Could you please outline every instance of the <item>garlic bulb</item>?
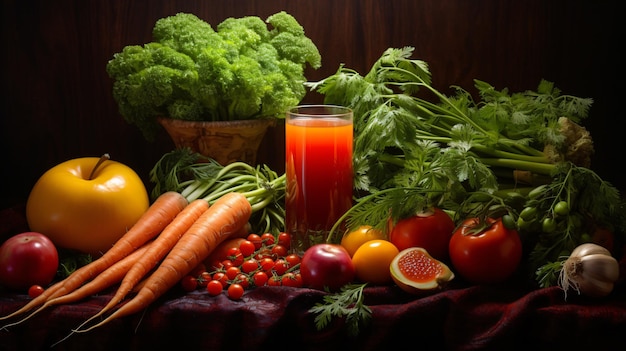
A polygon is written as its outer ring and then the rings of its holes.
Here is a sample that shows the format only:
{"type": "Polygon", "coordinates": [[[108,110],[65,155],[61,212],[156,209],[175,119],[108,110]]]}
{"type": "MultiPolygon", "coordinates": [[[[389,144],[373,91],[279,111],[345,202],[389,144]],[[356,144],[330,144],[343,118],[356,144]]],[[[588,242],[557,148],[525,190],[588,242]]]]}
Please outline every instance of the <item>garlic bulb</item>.
{"type": "Polygon", "coordinates": [[[615,283],[619,277],[619,265],[617,261],[605,247],[591,243],[585,243],[575,248],[561,269],[559,281],[561,287],[565,292],[565,298],[567,298],[567,292],[571,287],[579,293],[594,297],[600,297],[608,295],[613,289],[615,283]]]}

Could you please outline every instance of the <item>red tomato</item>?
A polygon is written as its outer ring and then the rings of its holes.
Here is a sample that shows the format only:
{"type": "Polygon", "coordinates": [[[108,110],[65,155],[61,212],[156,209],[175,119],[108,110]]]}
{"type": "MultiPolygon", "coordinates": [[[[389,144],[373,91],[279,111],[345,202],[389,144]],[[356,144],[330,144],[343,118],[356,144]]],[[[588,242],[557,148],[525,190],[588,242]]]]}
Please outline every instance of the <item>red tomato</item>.
{"type": "Polygon", "coordinates": [[[285,259],[279,258],[274,263],[273,270],[277,273],[275,274],[281,275],[285,274],[285,273],[289,268],[289,264],[285,259]]]}
{"type": "Polygon", "coordinates": [[[207,283],[206,289],[210,296],[216,296],[220,294],[223,290],[224,289],[224,285],[218,280],[212,280],[207,283]]]}
{"type": "Polygon", "coordinates": [[[289,264],[290,267],[292,267],[300,263],[301,261],[301,257],[296,254],[290,254],[286,256],[285,259],[289,264]]]}
{"type": "Polygon", "coordinates": [[[477,218],[471,218],[464,221],[462,225],[457,229],[450,240],[449,253],[452,264],[461,277],[472,283],[493,283],[502,282],[513,274],[520,264],[522,256],[522,243],[516,230],[506,228],[503,224],[501,219],[489,219],[487,223],[480,223],[477,218]],[[487,227],[481,228],[482,224],[487,227]]]}
{"type": "Polygon", "coordinates": [[[206,266],[210,267],[219,268],[219,266],[216,266],[218,262],[222,262],[223,260],[227,259],[228,251],[232,248],[239,248],[241,242],[245,240],[244,238],[236,238],[232,239],[228,239],[223,242],[214,250],[205,261],[206,266]]]}
{"type": "Polygon", "coordinates": [[[241,267],[242,272],[246,273],[250,273],[256,270],[259,266],[259,262],[255,259],[249,259],[245,261],[244,261],[241,267]]]}
{"type": "Polygon", "coordinates": [[[240,243],[239,249],[241,253],[244,257],[248,257],[252,255],[255,251],[256,250],[255,245],[254,243],[248,240],[245,240],[240,243]]]}
{"type": "Polygon", "coordinates": [[[283,257],[287,256],[288,252],[288,250],[286,247],[279,244],[277,244],[271,249],[271,253],[277,257],[283,257]]]}
{"type": "Polygon", "coordinates": [[[436,208],[432,211],[419,213],[411,217],[399,220],[390,232],[389,239],[400,251],[412,247],[420,247],[426,250],[432,257],[443,261],[448,259],[448,245],[455,228],[454,222],[448,214],[439,208],[436,208]]]}
{"type": "Polygon", "coordinates": [[[255,247],[255,250],[258,250],[262,245],[262,240],[260,235],[252,233],[247,236],[247,240],[253,243],[255,247]]]}
{"type": "Polygon", "coordinates": [[[228,284],[228,278],[224,272],[217,272],[213,274],[212,279],[213,280],[219,281],[222,285],[224,287],[226,287],[228,284]]]}
{"type": "Polygon", "coordinates": [[[33,285],[46,286],[51,283],[56,274],[59,262],[58,252],[52,241],[46,236],[40,233],[34,232],[25,232],[13,236],[6,240],[0,247],[0,285],[4,286],[17,291],[26,292],[33,285]]]}
{"type": "Polygon", "coordinates": [[[244,260],[244,255],[243,255],[238,247],[234,248],[235,247],[231,248],[227,251],[227,259],[231,260],[234,266],[238,266],[242,264],[244,260]]]}
{"type": "Polygon", "coordinates": [[[248,275],[241,273],[235,278],[236,283],[240,284],[244,289],[248,288],[250,285],[250,279],[248,276],[248,275]]]}
{"type": "Polygon", "coordinates": [[[266,272],[262,271],[259,271],[255,273],[252,278],[253,284],[258,287],[259,286],[263,286],[267,284],[269,278],[266,272]]]}
{"type": "Polygon", "coordinates": [[[285,232],[281,232],[278,236],[278,244],[287,248],[291,247],[290,246],[291,240],[291,236],[290,234],[285,232]]]}
{"type": "Polygon", "coordinates": [[[292,272],[288,272],[283,275],[281,279],[281,284],[282,286],[295,287],[302,287],[303,284],[301,275],[292,272]]]}
{"type": "Polygon", "coordinates": [[[267,282],[267,285],[270,286],[281,286],[281,277],[277,275],[274,275],[270,276],[267,282]]]}
{"type": "Polygon", "coordinates": [[[38,285],[33,285],[29,288],[28,293],[29,297],[34,299],[43,293],[45,289],[42,286],[38,285]]]}
{"type": "Polygon", "coordinates": [[[237,300],[241,299],[243,295],[245,290],[243,286],[237,283],[234,283],[229,286],[227,290],[228,297],[233,300],[237,300]]]}
{"type": "Polygon", "coordinates": [[[234,280],[237,276],[237,275],[241,273],[241,269],[239,267],[233,266],[234,267],[230,267],[225,271],[226,275],[229,280],[234,280]]]}
{"type": "Polygon", "coordinates": [[[273,268],[275,263],[274,260],[268,257],[265,257],[259,261],[259,263],[263,271],[268,272],[270,272],[273,268]]]}
{"type": "Polygon", "coordinates": [[[193,276],[189,275],[183,277],[181,281],[181,285],[184,291],[189,292],[194,291],[198,287],[198,283],[197,279],[193,276]]]}
{"type": "Polygon", "coordinates": [[[275,238],[273,234],[268,232],[261,235],[261,237],[263,244],[268,245],[266,246],[273,245],[275,242],[275,238]]]}

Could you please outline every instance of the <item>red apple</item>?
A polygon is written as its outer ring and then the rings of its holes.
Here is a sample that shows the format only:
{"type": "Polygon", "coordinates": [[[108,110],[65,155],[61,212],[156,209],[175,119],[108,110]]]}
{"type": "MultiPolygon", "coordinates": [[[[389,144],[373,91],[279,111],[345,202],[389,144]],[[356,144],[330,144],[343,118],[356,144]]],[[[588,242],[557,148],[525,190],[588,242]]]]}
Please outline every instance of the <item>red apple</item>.
{"type": "Polygon", "coordinates": [[[323,290],[326,288],[331,291],[339,290],[343,286],[353,281],[355,277],[355,269],[348,251],[340,245],[323,243],[314,245],[305,251],[301,261],[300,271],[303,281],[303,285],[314,289],[323,290]]]}
{"type": "Polygon", "coordinates": [[[58,268],[59,260],[57,249],[51,240],[43,234],[36,232],[25,232],[11,237],[4,242],[0,247],[0,285],[4,286],[17,291],[26,291],[33,285],[39,285],[44,287],[51,283],[54,278],[58,268]]]}

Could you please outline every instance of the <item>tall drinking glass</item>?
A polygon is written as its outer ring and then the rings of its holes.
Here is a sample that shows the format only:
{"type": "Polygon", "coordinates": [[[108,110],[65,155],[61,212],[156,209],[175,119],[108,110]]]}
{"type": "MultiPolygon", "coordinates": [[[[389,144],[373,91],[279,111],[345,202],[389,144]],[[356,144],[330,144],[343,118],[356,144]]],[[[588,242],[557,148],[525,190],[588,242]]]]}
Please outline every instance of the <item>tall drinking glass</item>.
{"type": "Polygon", "coordinates": [[[330,230],[336,222],[352,205],[353,173],[352,163],[353,141],[353,113],[349,108],[329,105],[302,105],[290,109],[286,115],[286,199],[285,203],[286,231],[292,235],[291,251],[300,254],[312,245],[324,242],[330,230]]]}

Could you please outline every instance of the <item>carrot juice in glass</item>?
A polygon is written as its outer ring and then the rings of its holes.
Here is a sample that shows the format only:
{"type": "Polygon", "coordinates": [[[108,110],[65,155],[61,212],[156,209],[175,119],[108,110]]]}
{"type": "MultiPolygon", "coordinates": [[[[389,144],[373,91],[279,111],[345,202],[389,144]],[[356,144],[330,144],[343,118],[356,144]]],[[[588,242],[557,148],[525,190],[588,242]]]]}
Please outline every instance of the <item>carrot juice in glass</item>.
{"type": "Polygon", "coordinates": [[[305,105],[292,108],[286,114],[285,132],[286,168],[285,231],[292,235],[291,251],[300,254],[313,245],[325,241],[328,233],[336,222],[352,205],[353,173],[352,162],[353,140],[353,115],[351,110],[342,106],[320,105],[305,105]]]}

